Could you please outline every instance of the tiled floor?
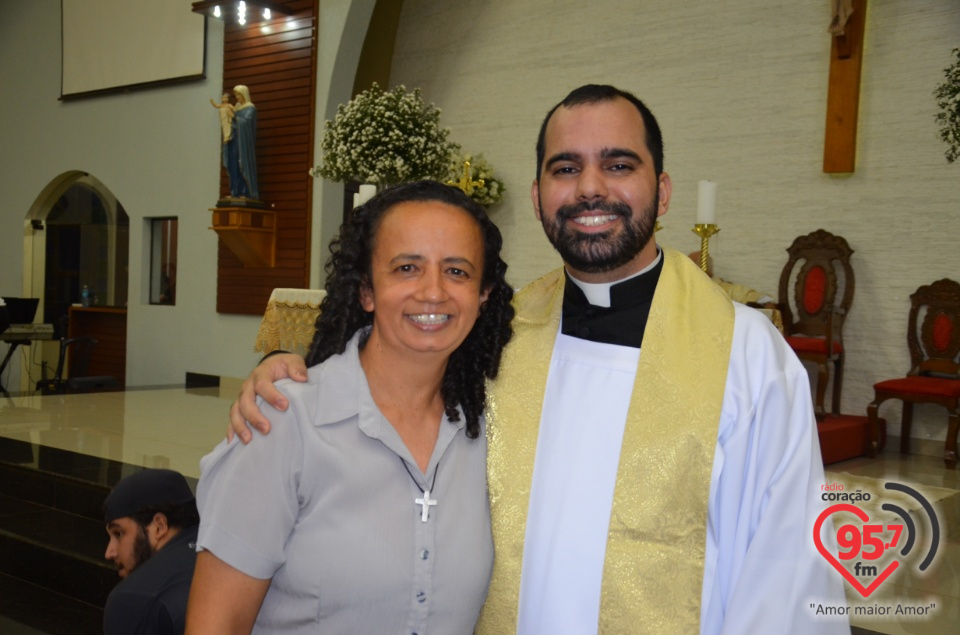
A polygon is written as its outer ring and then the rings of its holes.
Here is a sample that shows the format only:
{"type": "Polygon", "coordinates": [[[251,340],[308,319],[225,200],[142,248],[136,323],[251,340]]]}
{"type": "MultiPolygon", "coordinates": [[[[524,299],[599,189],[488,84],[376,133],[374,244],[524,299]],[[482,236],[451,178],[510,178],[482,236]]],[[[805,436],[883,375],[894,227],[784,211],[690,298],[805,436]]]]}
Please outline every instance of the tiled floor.
{"type": "MultiPolygon", "coordinates": [[[[199,459],[224,437],[228,407],[237,392],[237,384],[232,382],[219,388],[142,390],[92,395],[0,397],[0,436],[16,439],[136,465],[173,468],[191,477],[199,477],[199,459]]],[[[880,617],[852,616],[851,623],[867,632],[921,635],[959,632],[960,617],[960,496],[951,494],[935,505],[943,535],[937,556],[927,573],[920,575],[913,560],[906,563],[866,600],[850,587],[847,594],[851,606],[898,606],[937,605],[929,617],[919,618],[891,615],[880,617]]],[[[928,486],[952,490],[960,494],[960,472],[947,470],[939,458],[885,453],[874,459],[860,458],[829,466],[828,470],[917,486],[928,486]]],[[[918,541],[916,552],[926,553],[930,546],[918,541]]]]}
{"type": "Polygon", "coordinates": [[[221,388],[168,388],[92,394],[0,397],[0,436],[7,437],[139,466],[171,468],[191,477],[199,478],[199,461],[225,436],[229,407],[238,392],[238,382],[222,382],[221,388]]]}

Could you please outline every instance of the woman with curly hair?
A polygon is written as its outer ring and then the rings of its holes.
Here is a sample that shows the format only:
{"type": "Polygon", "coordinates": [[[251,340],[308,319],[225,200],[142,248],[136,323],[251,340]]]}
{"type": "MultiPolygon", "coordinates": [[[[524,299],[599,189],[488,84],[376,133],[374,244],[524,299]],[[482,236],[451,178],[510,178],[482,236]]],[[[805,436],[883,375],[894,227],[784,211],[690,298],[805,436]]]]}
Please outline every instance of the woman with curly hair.
{"type": "Polygon", "coordinates": [[[500,257],[501,235],[482,209],[457,189],[437,182],[423,181],[388,189],[355,210],[331,247],[326,292],[308,360],[311,365],[306,383],[279,382],[289,407],[283,412],[264,407],[276,425],[272,434],[249,445],[226,440],[202,461],[198,500],[202,520],[197,543],[200,548],[187,617],[187,633],[301,633],[472,632],[488,587],[493,555],[486,490],[484,425],[485,381],[496,376],[502,349],[511,337],[512,291],[505,279],[506,265],[500,257]]]}

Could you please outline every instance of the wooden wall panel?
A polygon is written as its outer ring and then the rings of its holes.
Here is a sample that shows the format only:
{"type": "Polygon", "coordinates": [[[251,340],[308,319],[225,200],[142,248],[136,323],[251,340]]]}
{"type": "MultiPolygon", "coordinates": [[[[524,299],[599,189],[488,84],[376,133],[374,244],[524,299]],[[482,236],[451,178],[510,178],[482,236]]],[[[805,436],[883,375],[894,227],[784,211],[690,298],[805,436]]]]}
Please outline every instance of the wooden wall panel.
{"type": "MultiPolygon", "coordinates": [[[[316,69],[316,0],[287,0],[282,3],[291,10],[292,16],[281,16],[268,23],[269,31],[258,24],[242,27],[229,23],[224,29],[224,92],[232,92],[234,85],[243,84],[249,87],[252,101],[258,109],[257,162],[260,197],[276,212],[277,230],[276,266],[271,268],[244,267],[223,242],[219,242],[218,261],[217,311],[222,313],[258,315],[263,314],[272,289],[280,287],[305,288],[309,283],[310,242],[312,209],[312,179],[308,174],[311,164],[314,133],[313,119],[316,69]]],[[[226,173],[221,170],[220,197],[229,196],[229,183],[226,173]]]]}

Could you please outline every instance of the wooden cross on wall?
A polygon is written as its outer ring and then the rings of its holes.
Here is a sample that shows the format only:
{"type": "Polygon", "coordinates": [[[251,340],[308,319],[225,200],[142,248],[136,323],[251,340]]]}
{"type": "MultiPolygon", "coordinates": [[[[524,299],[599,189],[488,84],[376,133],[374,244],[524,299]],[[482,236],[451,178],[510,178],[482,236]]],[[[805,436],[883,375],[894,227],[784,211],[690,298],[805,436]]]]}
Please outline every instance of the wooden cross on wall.
{"type": "Polygon", "coordinates": [[[856,143],[862,55],[863,51],[865,19],[867,0],[851,0],[852,10],[841,35],[832,36],[824,150],[823,169],[824,173],[851,173],[855,171],[856,143]]]}

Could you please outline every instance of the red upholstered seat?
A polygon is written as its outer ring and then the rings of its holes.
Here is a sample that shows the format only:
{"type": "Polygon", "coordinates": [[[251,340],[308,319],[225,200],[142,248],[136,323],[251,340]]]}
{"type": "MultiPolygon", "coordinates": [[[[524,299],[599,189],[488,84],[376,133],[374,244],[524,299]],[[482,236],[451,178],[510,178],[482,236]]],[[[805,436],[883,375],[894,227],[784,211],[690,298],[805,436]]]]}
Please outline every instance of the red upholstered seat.
{"type": "Polygon", "coordinates": [[[949,398],[960,398],[960,379],[946,379],[922,376],[910,376],[899,379],[888,380],[875,384],[874,389],[883,392],[891,392],[910,393],[920,395],[939,396],[949,398]]]}
{"type": "MultiPolygon", "coordinates": [[[[826,355],[827,347],[827,343],[825,338],[795,336],[788,336],[786,339],[791,348],[798,353],[810,353],[826,355]]],[[[834,354],[839,354],[843,352],[843,347],[842,343],[834,340],[833,344],[834,354]]]]}
{"type": "Polygon", "coordinates": [[[844,320],[851,307],[855,285],[854,273],[850,261],[853,251],[845,239],[821,229],[810,234],[796,238],[788,250],[789,258],[781,274],[778,307],[782,316],[787,341],[798,357],[817,364],[817,381],[814,403],[818,421],[822,421],[825,415],[824,399],[830,375],[830,364],[834,367],[831,412],[836,415],[840,413],[844,355],[842,332],[844,320]]]}
{"type": "Polygon", "coordinates": [[[957,463],[957,440],[960,418],[958,411],[960,404],[960,283],[949,279],[944,279],[921,287],[911,297],[911,307],[908,324],[908,345],[910,352],[912,367],[905,377],[880,381],[874,385],[875,399],[868,407],[868,417],[871,424],[872,452],[879,448],[878,435],[879,426],[878,407],[889,398],[903,401],[900,453],[908,454],[914,402],[940,405],[948,410],[948,428],[945,442],[944,461],[948,467],[955,468],[957,463]]]}

